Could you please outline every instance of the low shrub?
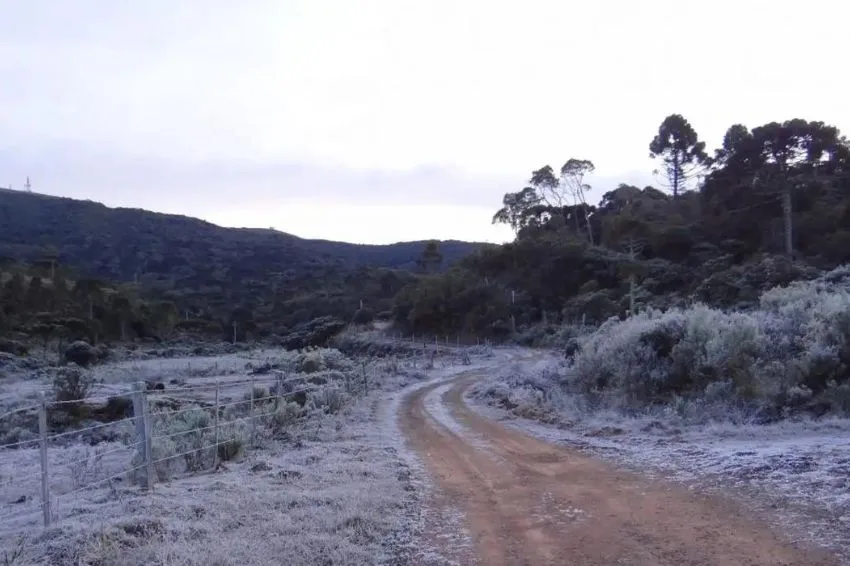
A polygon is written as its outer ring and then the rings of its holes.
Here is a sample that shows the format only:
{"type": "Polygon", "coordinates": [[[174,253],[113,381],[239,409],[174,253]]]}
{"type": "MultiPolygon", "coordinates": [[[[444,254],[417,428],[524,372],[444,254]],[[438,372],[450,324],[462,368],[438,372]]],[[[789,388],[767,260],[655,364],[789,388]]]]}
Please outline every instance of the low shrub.
{"type": "Polygon", "coordinates": [[[74,341],[64,350],[64,358],[66,362],[71,362],[83,367],[88,367],[97,362],[100,358],[99,350],[84,341],[74,341]]]}
{"type": "Polygon", "coordinates": [[[271,430],[274,435],[278,435],[291,426],[304,414],[303,408],[297,403],[293,402],[283,401],[278,407],[271,416],[270,423],[271,430]]]}
{"type": "Polygon", "coordinates": [[[348,396],[340,387],[323,387],[309,393],[309,402],[312,408],[320,410],[328,414],[335,414],[341,411],[348,401],[348,396]]]}

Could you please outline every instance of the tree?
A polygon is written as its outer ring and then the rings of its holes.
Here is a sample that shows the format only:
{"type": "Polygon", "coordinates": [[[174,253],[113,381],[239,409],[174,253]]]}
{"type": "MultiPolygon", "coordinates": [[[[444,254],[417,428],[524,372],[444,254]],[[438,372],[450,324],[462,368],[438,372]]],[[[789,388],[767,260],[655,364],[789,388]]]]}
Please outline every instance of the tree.
{"type": "Polygon", "coordinates": [[[574,208],[572,213],[576,222],[576,231],[579,232],[578,223],[578,208],[582,210],[590,244],[594,244],[593,230],[590,223],[585,194],[591,189],[590,185],[584,183],[584,179],[586,175],[593,173],[595,167],[591,161],[571,158],[561,167],[561,182],[567,193],[573,197],[573,202],[574,208]]]}
{"type": "MultiPolygon", "coordinates": [[[[731,206],[749,210],[758,207],[770,206],[775,215],[777,201],[782,205],[783,247],[786,255],[794,255],[794,202],[804,197],[806,190],[813,191],[828,177],[845,171],[850,160],[850,150],[838,129],[820,122],[810,122],[800,119],[793,119],[781,123],[773,122],[754,128],[751,132],[741,125],[733,125],[724,136],[723,147],[715,153],[714,170],[707,180],[704,195],[721,214],[731,206]]],[[[746,225],[732,229],[747,234],[746,225]]]]}
{"type": "Polygon", "coordinates": [[[74,293],[75,297],[85,302],[86,306],[86,315],[89,320],[94,319],[94,306],[102,297],[103,289],[104,285],[101,281],[93,279],[79,279],[74,286],[74,293]]]}
{"type": "Polygon", "coordinates": [[[439,250],[439,242],[436,240],[431,240],[426,243],[421,256],[417,262],[418,265],[421,270],[426,273],[430,273],[436,271],[442,263],[443,257],[439,250]]]}
{"type": "Polygon", "coordinates": [[[708,161],[708,157],[705,151],[705,143],[699,141],[696,132],[685,118],[678,114],[673,114],[664,119],[657,134],[649,146],[651,159],[660,158],[670,187],[675,199],[684,188],[688,181],[694,177],[708,161]]]}
{"type": "Polygon", "coordinates": [[[122,341],[126,341],[127,337],[127,325],[132,316],[132,305],[128,298],[122,295],[116,295],[113,299],[111,305],[119,320],[120,330],[120,336],[122,341]]]}
{"type": "Polygon", "coordinates": [[[503,206],[494,216],[492,222],[508,224],[517,236],[522,228],[526,228],[533,217],[533,210],[541,202],[541,198],[537,193],[534,187],[529,186],[518,192],[512,193],[506,193],[503,198],[503,206]]]}

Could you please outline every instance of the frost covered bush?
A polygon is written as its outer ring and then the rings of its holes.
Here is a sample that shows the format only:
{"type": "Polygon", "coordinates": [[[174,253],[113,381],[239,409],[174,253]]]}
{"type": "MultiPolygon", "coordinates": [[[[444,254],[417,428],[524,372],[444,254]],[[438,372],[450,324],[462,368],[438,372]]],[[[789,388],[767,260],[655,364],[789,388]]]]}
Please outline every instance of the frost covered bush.
{"type": "Polygon", "coordinates": [[[312,408],[321,410],[329,414],[334,414],[341,411],[348,401],[348,396],[341,388],[335,387],[323,387],[314,391],[309,394],[309,401],[312,408]]]}
{"type": "Polygon", "coordinates": [[[303,414],[303,408],[297,403],[288,401],[284,401],[278,407],[271,416],[270,423],[271,430],[274,435],[278,435],[297,421],[303,414]]]}
{"type": "Polygon", "coordinates": [[[662,405],[679,406],[699,400],[699,404],[733,404],[748,408],[754,413],[769,408],[780,417],[800,409],[821,414],[827,411],[850,414],[850,273],[844,266],[815,281],[799,282],[769,290],[761,295],[758,309],[747,312],[728,312],[699,305],[687,309],[649,310],[625,320],[610,319],[590,335],[578,338],[572,361],[564,378],[564,387],[598,404],[627,411],[662,405]]]}
{"type": "Polygon", "coordinates": [[[558,415],[566,409],[566,399],[557,384],[558,376],[550,370],[529,374],[514,367],[507,369],[497,381],[478,384],[470,391],[473,396],[482,399],[489,404],[509,411],[517,416],[547,422],[554,422],[558,420],[558,415]]]}

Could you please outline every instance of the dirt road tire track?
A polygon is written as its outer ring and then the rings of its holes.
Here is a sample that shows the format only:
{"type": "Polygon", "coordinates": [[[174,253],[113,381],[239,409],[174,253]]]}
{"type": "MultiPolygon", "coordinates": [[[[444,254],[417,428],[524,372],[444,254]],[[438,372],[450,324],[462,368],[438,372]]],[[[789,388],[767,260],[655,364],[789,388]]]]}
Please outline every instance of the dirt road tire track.
{"type": "Polygon", "coordinates": [[[678,487],[646,479],[574,451],[551,445],[496,423],[472,411],[463,400],[463,391],[481,375],[471,372],[458,376],[440,400],[461,427],[446,428],[428,412],[424,400],[445,382],[435,383],[412,393],[401,406],[401,427],[440,488],[430,506],[454,505],[462,510],[473,541],[473,552],[454,558],[465,564],[503,565],[646,566],[791,566],[822,566],[839,564],[837,560],[820,550],[797,548],[729,501],[690,493],[678,487]]]}

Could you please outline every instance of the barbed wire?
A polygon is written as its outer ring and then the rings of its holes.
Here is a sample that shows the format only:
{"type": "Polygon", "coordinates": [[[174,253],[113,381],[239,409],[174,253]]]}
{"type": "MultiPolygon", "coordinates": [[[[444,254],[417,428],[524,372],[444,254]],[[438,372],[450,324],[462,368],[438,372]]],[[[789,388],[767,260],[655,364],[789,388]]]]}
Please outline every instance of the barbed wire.
{"type": "Polygon", "coordinates": [[[222,381],[218,383],[207,383],[190,386],[172,387],[174,388],[146,390],[145,393],[156,395],[166,395],[176,392],[191,392],[217,388],[222,389],[253,384],[258,385],[284,383],[304,380],[306,377],[298,377],[282,379],[275,377],[268,377],[264,376],[251,380],[227,381],[222,381]]]}
{"type": "Polygon", "coordinates": [[[153,395],[165,395],[176,392],[193,392],[207,390],[213,390],[217,388],[221,389],[257,384],[277,383],[281,380],[278,378],[265,376],[253,380],[227,381],[222,381],[218,383],[207,383],[188,386],[173,387],[162,389],[153,389],[147,390],[144,392],[153,395]]]}
{"type": "Polygon", "coordinates": [[[135,421],[140,417],[136,416],[126,417],[121,419],[89,426],[60,433],[56,433],[48,436],[45,438],[49,441],[90,431],[97,430],[112,426],[119,425],[127,421],[135,421]]]}
{"type": "Polygon", "coordinates": [[[2,420],[18,413],[27,411],[32,410],[36,410],[40,409],[40,404],[32,405],[21,407],[8,411],[4,413],[0,414],[0,420],[2,420]]]}
{"type": "Polygon", "coordinates": [[[147,467],[145,463],[123,470],[122,471],[102,479],[89,483],[84,486],[75,489],[71,491],[58,494],[52,494],[51,501],[55,503],[72,495],[86,491],[94,487],[122,477],[135,471],[147,467]]]}
{"type": "Polygon", "coordinates": [[[111,449],[103,452],[96,452],[85,457],[71,461],[55,462],[51,464],[55,465],[72,466],[77,464],[86,463],[94,459],[100,459],[108,455],[134,449],[144,443],[141,441],[137,441],[130,444],[125,444],[118,448],[111,449]]]}
{"type": "Polygon", "coordinates": [[[5,449],[9,449],[26,444],[31,443],[36,443],[40,442],[41,438],[37,438],[33,439],[25,440],[0,445],[0,450],[5,449]]]}

